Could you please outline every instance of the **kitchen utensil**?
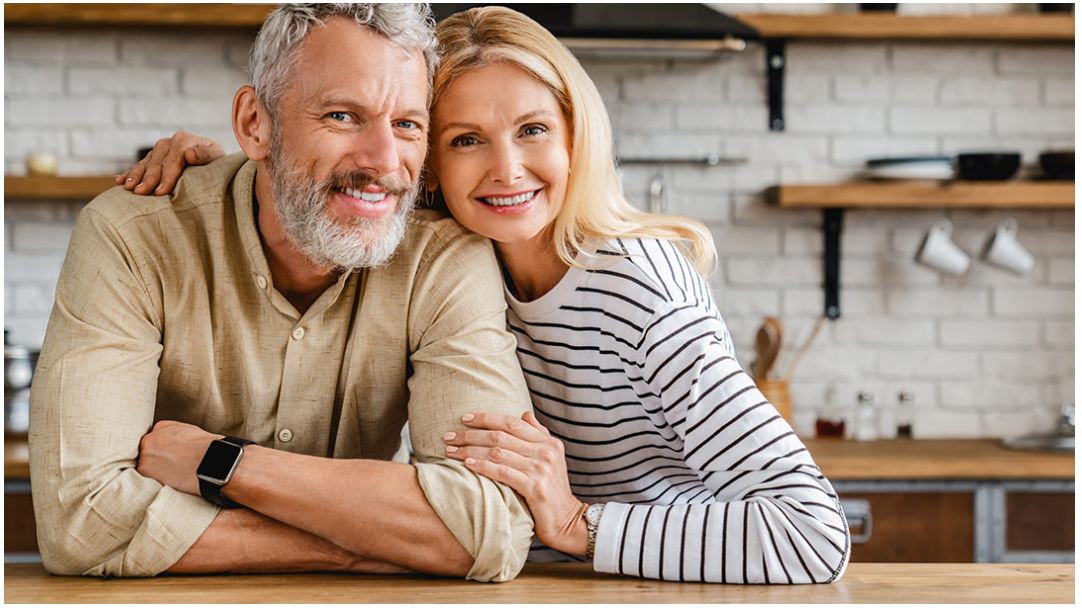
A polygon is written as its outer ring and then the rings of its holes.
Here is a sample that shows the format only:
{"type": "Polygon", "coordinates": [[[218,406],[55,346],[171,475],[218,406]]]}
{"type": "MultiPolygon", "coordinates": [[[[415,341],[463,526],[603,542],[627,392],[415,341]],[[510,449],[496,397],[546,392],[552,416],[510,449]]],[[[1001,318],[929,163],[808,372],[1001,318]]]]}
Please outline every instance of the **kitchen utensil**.
{"type": "Polygon", "coordinates": [[[781,347],[782,331],[780,322],[775,317],[767,317],[757,333],[756,338],[756,347],[757,359],[753,368],[753,375],[756,380],[766,380],[776,360],[781,347]]]}
{"type": "Polygon", "coordinates": [[[778,380],[756,379],[755,383],[757,387],[766,399],[776,408],[784,420],[792,425],[792,407],[788,381],[782,380],[778,380]]]}
{"type": "Polygon", "coordinates": [[[35,366],[39,354],[37,350],[15,345],[8,344],[5,339],[5,407],[4,411],[5,433],[17,435],[25,434],[28,429],[29,419],[29,394],[35,366]]]}
{"type": "Polygon", "coordinates": [[[920,179],[943,180],[952,179],[954,175],[954,169],[951,156],[917,156],[878,158],[867,160],[865,164],[865,177],[873,179],[920,179]]]}
{"type": "Polygon", "coordinates": [[[1043,177],[1055,180],[1068,180],[1073,181],[1075,174],[1075,157],[1073,149],[1072,151],[1051,151],[1039,154],[1039,163],[1043,172],[1043,177]]]}
{"type": "Polygon", "coordinates": [[[1017,240],[1018,225],[1016,220],[1010,217],[1003,217],[985,244],[982,254],[983,260],[1000,267],[1021,274],[1029,272],[1034,266],[1034,256],[1023,247],[1017,240]]]}
{"type": "Polygon", "coordinates": [[[5,391],[15,391],[29,388],[33,377],[34,366],[37,358],[37,353],[23,346],[11,345],[5,345],[5,391]]]}
{"type": "Polygon", "coordinates": [[[959,179],[988,181],[1009,179],[1017,173],[1021,165],[1021,154],[1013,152],[1005,153],[966,153],[957,155],[957,171],[959,179]]]}
{"type": "Polygon", "coordinates": [[[782,379],[787,382],[791,379],[796,368],[809,349],[822,328],[828,320],[828,316],[824,315],[819,318],[805,342],[795,354],[782,379]]]}
{"type": "Polygon", "coordinates": [[[1002,444],[1006,447],[1013,449],[1058,452],[1075,452],[1075,408],[1072,402],[1063,406],[1061,410],[1061,415],[1055,432],[1050,434],[1038,434],[1002,440],[1002,444]]]}
{"type": "Polygon", "coordinates": [[[949,219],[941,216],[935,220],[921,244],[915,257],[916,261],[939,271],[956,275],[962,275],[967,269],[970,262],[970,257],[951,240],[952,224],[949,219]]]}

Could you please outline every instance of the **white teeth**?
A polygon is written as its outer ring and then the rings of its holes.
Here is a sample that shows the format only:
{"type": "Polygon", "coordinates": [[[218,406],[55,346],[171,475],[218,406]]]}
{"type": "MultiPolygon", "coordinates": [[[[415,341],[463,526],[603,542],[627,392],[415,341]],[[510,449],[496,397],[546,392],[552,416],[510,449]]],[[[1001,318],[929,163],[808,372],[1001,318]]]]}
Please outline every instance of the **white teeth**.
{"type": "Polygon", "coordinates": [[[375,203],[382,201],[387,196],[387,192],[371,193],[362,191],[358,189],[342,188],[341,191],[346,194],[354,198],[360,199],[366,202],[375,203]]]}
{"type": "Polygon", "coordinates": [[[487,203],[487,204],[495,206],[510,206],[519,205],[531,199],[537,191],[532,191],[511,197],[489,197],[481,199],[487,203]]]}

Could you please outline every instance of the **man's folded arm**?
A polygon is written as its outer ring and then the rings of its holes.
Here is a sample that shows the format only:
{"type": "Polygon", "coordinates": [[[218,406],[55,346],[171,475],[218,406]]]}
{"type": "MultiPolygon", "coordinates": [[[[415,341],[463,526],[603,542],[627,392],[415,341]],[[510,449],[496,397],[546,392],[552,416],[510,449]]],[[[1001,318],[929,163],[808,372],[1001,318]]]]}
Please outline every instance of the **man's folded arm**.
{"type": "Polygon", "coordinates": [[[419,482],[434,510],[475,561],[466,578],[482,581],[505,581],[514,578],[524,565],[533,535],[533,521],[524,500],[511,489],[466,469],[461,463],[445,457],[444,432],[465,429],[461,416],[468,412],[499,412],[517,417],[531,408],[529,395],[515,351],[515,338],[507,331],[506,310],[502,279],[490,241],[468,232],[450,238],[442,255],[435,256],[420,270],[411,305],[410,338],[414,345],[411,361],[414,373],[409,382],[409,415],[411,440],[419,482]]]}
{"type": "Polygon", "coordinates": [[[91,207],[80,214],[58,283],[56,298],[33,386],[29,440],[31,475],[39,544],[44,565],[50,572],[69,575],[150,576],[166,569],[182,555],[214,518],[218,508],[197,497],[177,492],[136,473],[139,440],[152,427],[162,345],[159,306],[138,271],[137,264],[116,228],[91,207]]]}

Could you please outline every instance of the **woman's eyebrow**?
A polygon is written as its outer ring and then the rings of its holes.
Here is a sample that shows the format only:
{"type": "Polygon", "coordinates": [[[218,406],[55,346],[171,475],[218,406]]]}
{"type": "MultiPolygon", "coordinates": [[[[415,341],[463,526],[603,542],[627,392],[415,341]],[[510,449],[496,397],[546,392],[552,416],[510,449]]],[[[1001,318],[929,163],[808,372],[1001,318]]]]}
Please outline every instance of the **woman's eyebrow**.
{"type": "MultiPolygon", "coordinates": [[[[474,123],[458,122],[450,122],[441,126],[440,133],[444,132],[451,129],[461,129],[473,131],[477,131],[482,130],[480,126],[474,123]]],[[[528,112],[518,117],[514,121],[516,124],[528,121],[540,117],[549,117],[555,115],[550,111],[541,109],[528,112]]]]}

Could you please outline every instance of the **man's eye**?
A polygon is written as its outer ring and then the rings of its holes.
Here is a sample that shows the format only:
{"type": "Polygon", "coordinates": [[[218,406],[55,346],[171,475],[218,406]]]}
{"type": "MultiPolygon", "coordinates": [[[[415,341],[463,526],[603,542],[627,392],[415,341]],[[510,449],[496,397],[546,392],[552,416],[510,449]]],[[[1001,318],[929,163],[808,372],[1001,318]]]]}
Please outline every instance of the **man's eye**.
{"type": "Polygon", "coordinates": [[[401,129],[407,130],[411,130],[417,128],[418,124],[411,120],[400,120],[395,123],[395,126],[401,129]]]}
{"type": "Polygon", "coordinates": [[[340,122],[344,122],[349,120],[349,115],[345,112],[332,112],[327,115],[333,120],[340,122]]]}
{"type": "Polygon", "coordinates": [[[468,135],[463,135],[457,137],[452,140],[450,145],[453,147],[459,147],[472,145],[478,142],[475,137],[468,135]]]}

